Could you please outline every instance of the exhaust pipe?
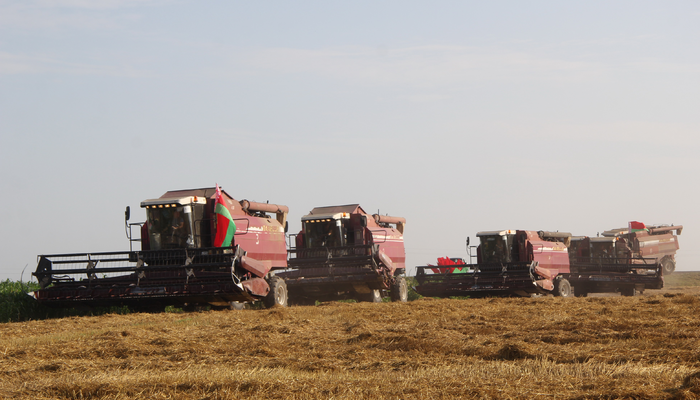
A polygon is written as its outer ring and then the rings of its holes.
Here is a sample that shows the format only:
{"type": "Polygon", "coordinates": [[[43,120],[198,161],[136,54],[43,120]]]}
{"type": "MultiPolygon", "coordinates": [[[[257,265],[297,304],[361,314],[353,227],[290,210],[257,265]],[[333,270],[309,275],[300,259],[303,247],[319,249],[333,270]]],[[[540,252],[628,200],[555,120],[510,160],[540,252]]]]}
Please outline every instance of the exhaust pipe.
{"type": "Polygon", "coordinates": [[[242,208],[246,212],[260,212],[275,213],[278,221],[286,230],[286,218],[289,211],[288,206],[266,203],[253,202],[247,200],[243,200],[239,202],[242,208]]]}
{"type": "Polygon", "coordinates": [[[678,226],[676,226],[658,227],[649,229],[649,233],[652,234],[658,234],[666,232],[668,232],[673,233],[670,231],[676,230],[676,235],[680,235],[683,229],[682,225],[678,226]]]}
{"type": "Polygon", "coordinates": [[[244,211],[254,211],[274,213],[288,213],[289,211],[288,207],[283,205],[279,205],[267,203],[252,202],[247,200],[243,200],[239,202],[244,211]]]}
{"type": "Polygon", "coordinates": [[[406,221],[406,219],[401,217],[384,216],[377,214],[373,214],[374,221],[378,224],[392,224],[396,225],[396,229],[403,234],[406,221]]]}

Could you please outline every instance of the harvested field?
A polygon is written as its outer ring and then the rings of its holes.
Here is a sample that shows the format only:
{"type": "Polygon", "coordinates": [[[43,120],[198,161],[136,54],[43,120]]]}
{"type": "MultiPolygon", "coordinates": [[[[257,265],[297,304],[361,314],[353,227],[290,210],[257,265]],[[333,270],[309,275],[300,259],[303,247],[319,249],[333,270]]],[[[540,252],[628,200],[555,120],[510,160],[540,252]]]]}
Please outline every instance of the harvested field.
{"type": "Polygon", "coordinates": [[[43,399],[119,399],[142,398],[190,399],[291,398],[375,399],[532,398],[582,399],[586,398],[685,399],[700,398],[700,296],[690,288],[677,287],[639,297],[561,298],[547,297],[535,298],[444,300],[424,299],[406,303],[333,303],[285,309],[146,314],[110,315],[0,324],[0,397],[43,399]]]}

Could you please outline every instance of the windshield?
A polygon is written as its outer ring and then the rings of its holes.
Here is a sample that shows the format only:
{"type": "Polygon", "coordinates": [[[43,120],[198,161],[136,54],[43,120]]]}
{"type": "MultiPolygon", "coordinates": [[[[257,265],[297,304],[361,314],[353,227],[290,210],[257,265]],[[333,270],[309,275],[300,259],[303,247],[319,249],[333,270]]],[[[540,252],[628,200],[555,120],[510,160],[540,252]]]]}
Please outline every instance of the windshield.
{"type": "Polygon", "coordinates": [[[151,208],[147,210],[147,216],[149,236],[151,249],[155,250],[192,247],[193,245],[191,213],[191,206],[178,206],[180,207],[162,208],[151,208]]]}
{"type": "Polygon", "coordinates": [[[327,220],[307,221],[305,223],[305,228],[306,244],[308,248],[329,247],[337,247],[344,246],[343,233],[342,225],[339,220],[325,219],[327,220]]]}
{"type": "Polygon", "coordinates": [[[487,263],[493,263],[510,262],[510,245],[512,240],[508,241],[509,235],[495,235],[491,236],[481,236],[481,248],[482,262],[487,263]]]}
{"type": "Polygon", "coordinates": [[[615,257],[614,250],[614,243],[611,241],[604,242],[591,242],[591,257],[598,259],[611,259],[615,257]]]}

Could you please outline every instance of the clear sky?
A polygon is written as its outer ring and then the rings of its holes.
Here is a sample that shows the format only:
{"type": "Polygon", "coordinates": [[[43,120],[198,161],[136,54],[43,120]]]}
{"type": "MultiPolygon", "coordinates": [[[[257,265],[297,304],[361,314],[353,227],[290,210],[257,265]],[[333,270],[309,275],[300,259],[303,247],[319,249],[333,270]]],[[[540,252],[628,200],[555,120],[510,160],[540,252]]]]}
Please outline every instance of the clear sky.
{"type": "Polygon", "coordinates": [[[73,0],[0,0],[0,203],[2,207],[0,279],[26,280],[35,269],[37,254],[128,250],[123,218],[125,205],[132,206],[133,221],[145,219],[139,203],[170,190],[220,185],[235,198],[289,205],[291,231],[298,231],[300,218],[315,206],[360,203],[366,211],[406,217],[405,237],[408,266],[424,265],[442,256],[465,257],[465,238],[485,229],[561,230],[588,236],[638,220],[650,224],[684,224],[677,269],[700,270],[698,211],[700,160],[700,3],[693,1],[299,1],[73,0]]]}

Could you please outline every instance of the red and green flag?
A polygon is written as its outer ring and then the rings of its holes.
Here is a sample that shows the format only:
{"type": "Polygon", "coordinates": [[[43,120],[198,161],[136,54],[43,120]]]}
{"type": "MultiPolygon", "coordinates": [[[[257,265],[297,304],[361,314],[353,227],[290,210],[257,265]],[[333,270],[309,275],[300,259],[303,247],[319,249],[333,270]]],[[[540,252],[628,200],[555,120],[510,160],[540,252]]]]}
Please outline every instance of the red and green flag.
{"type": "Polygon", "coordinates": [[[629,224],[629,232],[632,233],[639,231],[643,231],[647,230],[647,229],[644,223],[636,221],[630,221],[629,224]]]}
{"type": "Polygon", "coordinates": [[[214,242],[214,247],[230,247],[236,230],[236,226],[227,207],[225,206],[222,194],[218,184],[216,186],[216,193],[215,210],[217,225],[216,230],[216,234],[214,242]]]}

